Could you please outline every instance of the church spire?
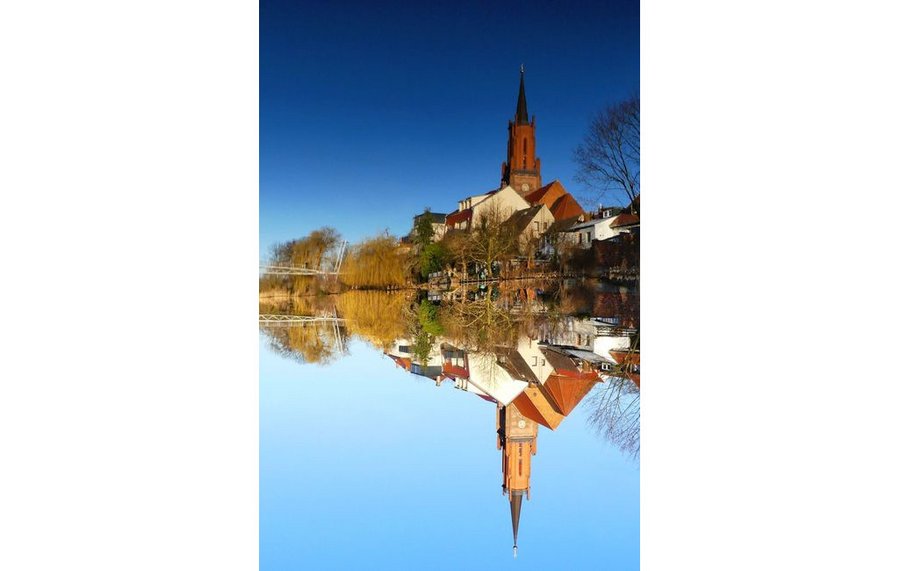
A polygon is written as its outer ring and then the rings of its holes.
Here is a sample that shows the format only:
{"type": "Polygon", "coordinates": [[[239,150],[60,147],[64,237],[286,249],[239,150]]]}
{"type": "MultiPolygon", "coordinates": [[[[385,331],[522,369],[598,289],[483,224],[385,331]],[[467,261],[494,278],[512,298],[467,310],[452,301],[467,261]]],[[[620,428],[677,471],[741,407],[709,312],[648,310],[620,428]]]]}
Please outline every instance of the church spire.
{"type": "Polygon", "coordinates": [[[501,187],[508,185],[513,187],[519,195],[525,195],[541,187],[540,160],[536,155],[535,125],[533,118],[529,122],[524,83],[524,63],[520,68],[520,81],[516,113],[513,119],[508,121],[509,136],[507,148],[507,159],[501,166],[501,187]]]}
{"type": "Polygon", "coordinates": [[[516,124],[521,125],[525,125],[529,123],[525,93],[524,78],[524,63],[520,67],[520,83],[518,97],[516,116],[516,124]]]}

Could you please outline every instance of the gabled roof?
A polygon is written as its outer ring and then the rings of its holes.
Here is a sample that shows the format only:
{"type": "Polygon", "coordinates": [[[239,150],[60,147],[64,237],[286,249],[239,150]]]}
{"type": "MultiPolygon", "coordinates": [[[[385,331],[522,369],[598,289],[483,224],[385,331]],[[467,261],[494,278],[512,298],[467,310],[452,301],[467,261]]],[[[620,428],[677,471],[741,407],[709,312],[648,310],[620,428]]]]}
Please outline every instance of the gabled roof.
{"type": "MultiPolygon", "coordinates": [[[[565,192],[558,180],[555,180],[550,183],[531,192],[524,195],[523,198],[527,201],[532,204],[539,202],[544,198],[554,185],[557,185],[564,192],[565,192]]],[[[547,205],[549,206],[553,203],[547,205]]]]}
{"type": "Polygon", "coordinates": [[[543,385],[545,392],[556,410],[564,416],[569,414],[599,380],[599,374],[594,371],[582,372],[571,358],[561,353],[546,347],[540,347],[550,365],[554,367],[554,372],[547,379],[543,385]]]}
{"type": "Polygon", "coordinates": [[[498,365],[502,368],[514,379],[537,384],[538,380],[533,371],[527,364],[524,359],[518,351],[514,349],[502,347],[497,347],[496,352],[498,359],[498,365]]]}
{"type": "Polygon", "coordinates": [[[583,373],[577,377],[572,377],[554,374],[550,375],[544,385],[558,411],[565,416],[571,413],[599,380],[599,375],[595,372],[583,373]]]}
{"type": "Polygon", "coordinates": [[[625,366],[624,376],[633,382],[640,389],[640,375],[639,371],[640,361],[640,351],[616,350],[611,350],[610,354],[618,364],[625,366]],[[631,367],[638,367],[636,371],[631,367]]]}
{"type": "Polygon", "coordinates": [[[617,216],[610,226],[612,228],[624,227],[631,226],[639,225],[639,219],[638,215],[628,213],[624,213],[617,216]]]}
{"type": "MultiPolygon", "coordinates": [[[[444,223],[447,215],[446,213],[429,212],[428,214],[430,214],[432,219],[432,223],[444,223]]],[[[423,212],[423,213],[414,216],[414,222],[419,220],[427,214],[423,212]]]]}
{"type": "Polygon", "coordinates": [[[449,226],[455,225],[456,223],[465,221],[466,220],[471,220],[472,214],[472,208],[467,208],[467,209],[460,211],[447,215],[446,220],[446,224],[449,226]]]}
{"type": "Polygon", "coordinates": [[[562,220],[558,220],[551,224],[547,232],[552,234],[553,233],[564,232],[570,230],[575,225],[579,223],[578,216],[562,220]]]}
{"type": "Polygon", "coordinates": [[[387,355],[394,361],[397,366],[402,368],[408,371],[411,369],[412,363],[411,358],[401,357],[389,354],[387,355]]]}
{"type": "Polygon", "coordinates": [[[608,222],[611,222],[614,218],[596,218],[583,222],[579,222],[572,225],[566,230],[570,231],[575,231],[594,226],[608,222]]]}
{"type": "Polygon", "coordinates": [[[541,352],[557,374],[561,374],[564,372],[568,372],[571,374],[575,374],[581,372],[573,360],[560,352],[554,350],[547,347],[541,347],[541,352]]]}
{"type": "Polygon", "coordinates": [[[629,206],[629,208],[631,211],[639,214],[640,208],[640,194],[638,194],[629,206]]]}
{"type": "Polygon", "coordinates": [[[553,405],[548,398],[541,384],[536,386],[526,388],[513,402],[523,416],[553,430],[560,424],[565,417],[561,413],[554,409],[553,405]]]}
{"type": "Polygon", "coordinates": [[[517,235],[524,231],[529,225],[534,218],[544,206],[543,204],[538,204],[529,208],[514,212],[502,225],[511,226],[517,235]]]}
{"type": "Polygon", "coordinates": [[[571,194],[565,193],[563,196],[556,200],[550,208],[551,212],[556,220],[558,220],[576,217],[585,213],[581,206],[578,203],[571,194]]]}

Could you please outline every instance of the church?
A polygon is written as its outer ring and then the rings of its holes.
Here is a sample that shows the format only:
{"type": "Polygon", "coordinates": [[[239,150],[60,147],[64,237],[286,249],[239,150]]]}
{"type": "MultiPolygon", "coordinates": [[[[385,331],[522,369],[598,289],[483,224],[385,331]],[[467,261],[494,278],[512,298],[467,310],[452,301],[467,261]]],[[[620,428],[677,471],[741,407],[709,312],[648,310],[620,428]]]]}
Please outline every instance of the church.
{"type": "MultiPolygon", "coordinates": [[[[574,224],[587,218],[587,214],[576,200],[557,179],[545,185],[541,174],[541,161],[537,154],[537,138],[535,117],[528,114],[523,65],[521,69],[517,103],[513,119],[509,120],[506,159],[501,165],[499,187],[491,191],[459,199],[457,211],[447,214],[445,221],[446,229],[467,230],[477,221],[479,213],[494,209],[502,211],[505,219],[510,218],[514,213],[530,209],[537,213],[541,205],[546,206],[553,222],[574,224]]],[[[541,234],[548,229],[548,224],[539,227],[541,234]]]]}

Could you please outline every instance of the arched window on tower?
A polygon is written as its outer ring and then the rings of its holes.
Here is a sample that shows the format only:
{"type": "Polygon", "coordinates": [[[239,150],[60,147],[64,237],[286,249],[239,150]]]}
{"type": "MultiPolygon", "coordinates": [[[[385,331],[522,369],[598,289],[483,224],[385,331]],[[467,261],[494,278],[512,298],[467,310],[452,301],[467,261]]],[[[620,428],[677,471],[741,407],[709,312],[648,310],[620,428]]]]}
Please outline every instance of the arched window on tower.
{"type": "Polygon", "coordinates": [[[523,139],[523,168],[526,168],[527,162],[527,138],[523,139]]]}

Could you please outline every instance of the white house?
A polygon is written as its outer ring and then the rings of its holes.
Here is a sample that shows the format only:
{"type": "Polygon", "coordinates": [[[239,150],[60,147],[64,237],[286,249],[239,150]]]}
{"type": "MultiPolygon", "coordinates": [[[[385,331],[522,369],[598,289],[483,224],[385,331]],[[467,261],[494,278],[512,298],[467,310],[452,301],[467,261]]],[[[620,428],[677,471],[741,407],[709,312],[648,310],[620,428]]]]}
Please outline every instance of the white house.
{"type": "Polygon", "coordinates": [[[571,242],[583,248],[589,248],[593,240],[603,241],[614,237],[624,232],[628,231],[615,223],[619,218],[614,209],[601,209],[601,217],[576,224],[569,228],[566,232],[571,242]]]}
{"type": "MultiPolygon", "coordinates": [[[[469,374],[468,385],[488,395],[503,406],[509,405],[529,384],[513,375],[516,373],[511,371],[511,365],[506,355],[494,355],[487,353],[470,353],[468,355],[469,374]]],[[[518,354],[512,351],[513,356],[518,354]]]]}
{"type": "Polygon", "coordinates": [[[510,186],[488,193],[471,196],[459,201],[459,210],[447,216],[446,223],[448,228],[468,230],[479,221],[482,216],[495,212],[500,216],[501,220],[506,220],[516,211],[529,208],[531,205],[510,186]]]}

